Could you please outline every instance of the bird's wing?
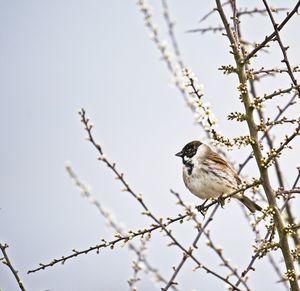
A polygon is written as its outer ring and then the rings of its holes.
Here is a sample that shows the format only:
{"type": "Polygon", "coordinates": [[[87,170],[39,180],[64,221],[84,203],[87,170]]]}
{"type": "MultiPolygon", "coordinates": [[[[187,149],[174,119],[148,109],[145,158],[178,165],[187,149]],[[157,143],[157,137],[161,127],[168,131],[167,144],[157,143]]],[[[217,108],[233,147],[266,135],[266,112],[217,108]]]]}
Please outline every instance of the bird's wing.
{"type": "Polygon", "coordinates": [[[212,160],[217,163],[221,165],[222,167],[227,168],[231,171],[238,184],[241,183],[241,179],[240,178],[236,172],[236,171],[232,169],[230,165],[226,162],[226,160],[221,157],[218,153],[211,151],[209,154],[212,160]]]}

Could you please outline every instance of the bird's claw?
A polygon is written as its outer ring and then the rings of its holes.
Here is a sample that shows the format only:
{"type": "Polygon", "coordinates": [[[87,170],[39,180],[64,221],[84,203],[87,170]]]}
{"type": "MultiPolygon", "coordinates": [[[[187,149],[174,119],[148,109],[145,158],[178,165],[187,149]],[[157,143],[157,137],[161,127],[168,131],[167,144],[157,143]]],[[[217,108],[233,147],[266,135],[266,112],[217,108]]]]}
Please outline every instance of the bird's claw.
{"type": "Polygon", "coordinates": [[[200,205],[196,206],[196,208],[203,216],[204,217],[206,213],[207,209],[207,207],[205,207],[205,205],[208,199],[204,201],[205,202],[200,205]]]}
{"type": "Polygon", "coordinates": [[[225,207],[223,207],[225,204],[225,199],[222,195],[220,196],[219,196],[217,200],[219,205],[223,208],[225,207]]]}

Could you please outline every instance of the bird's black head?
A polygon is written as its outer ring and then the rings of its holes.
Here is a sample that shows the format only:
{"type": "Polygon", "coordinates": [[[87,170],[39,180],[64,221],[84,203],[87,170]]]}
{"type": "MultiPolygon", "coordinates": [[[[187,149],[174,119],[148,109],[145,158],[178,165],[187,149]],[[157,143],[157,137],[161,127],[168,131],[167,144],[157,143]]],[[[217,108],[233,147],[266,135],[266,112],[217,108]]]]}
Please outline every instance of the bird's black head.
{"type": "Polygon", "coordinates": [[[185,145],[181,151],[175,154],[176,156],[180,157],[184,160],[185,157],[190,159],[191,158],[195,155],[198,149],[198,148],[202,143],[199,141],[192,141],[185,145]]]}

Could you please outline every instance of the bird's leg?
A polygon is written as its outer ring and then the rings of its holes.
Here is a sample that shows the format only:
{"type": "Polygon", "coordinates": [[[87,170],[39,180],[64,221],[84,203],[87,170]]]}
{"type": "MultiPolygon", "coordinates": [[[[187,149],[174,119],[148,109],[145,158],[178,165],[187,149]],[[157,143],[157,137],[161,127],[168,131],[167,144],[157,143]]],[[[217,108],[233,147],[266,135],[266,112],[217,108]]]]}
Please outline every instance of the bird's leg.
{"type": "Polygon", "coordinates": [[[206,208],[205,210],[205,205],[209,199],[207,199],[200,205],[196,206],[196,209],[204,216],[205,216],[206,208]]]}
{"type": "Polygon", "coordinates": [[[219,196],[217,200],[220,206],[223,208],[223,207],[225,204],[225,198],[223,196],[223,194],[219,196]]]}

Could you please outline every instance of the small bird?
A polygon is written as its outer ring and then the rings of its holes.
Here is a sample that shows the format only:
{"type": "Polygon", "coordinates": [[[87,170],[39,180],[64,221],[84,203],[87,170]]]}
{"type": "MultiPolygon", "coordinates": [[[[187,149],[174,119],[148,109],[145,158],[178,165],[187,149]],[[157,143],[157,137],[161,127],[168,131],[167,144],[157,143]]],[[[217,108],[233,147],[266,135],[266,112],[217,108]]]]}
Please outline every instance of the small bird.
{"type": "MultiPolygon", "coordinates": [[[[208,146],[199,141],[192,141],[185,145],[181,151],[175,155],[182,158],[183,166],[183,178],[185,185],[191,193],[202,199],[219,198],[224,194],[228,194],[233,192],[238,189],[238,184],[240,184],[241,180],[238,175],[222,157],[208,146]]],[[[258,210],[262,210],[262,208],[243,194],[242,193],[238,193],[232,197],[236,198],[246,206],[252,213],[258,210]]]]}

